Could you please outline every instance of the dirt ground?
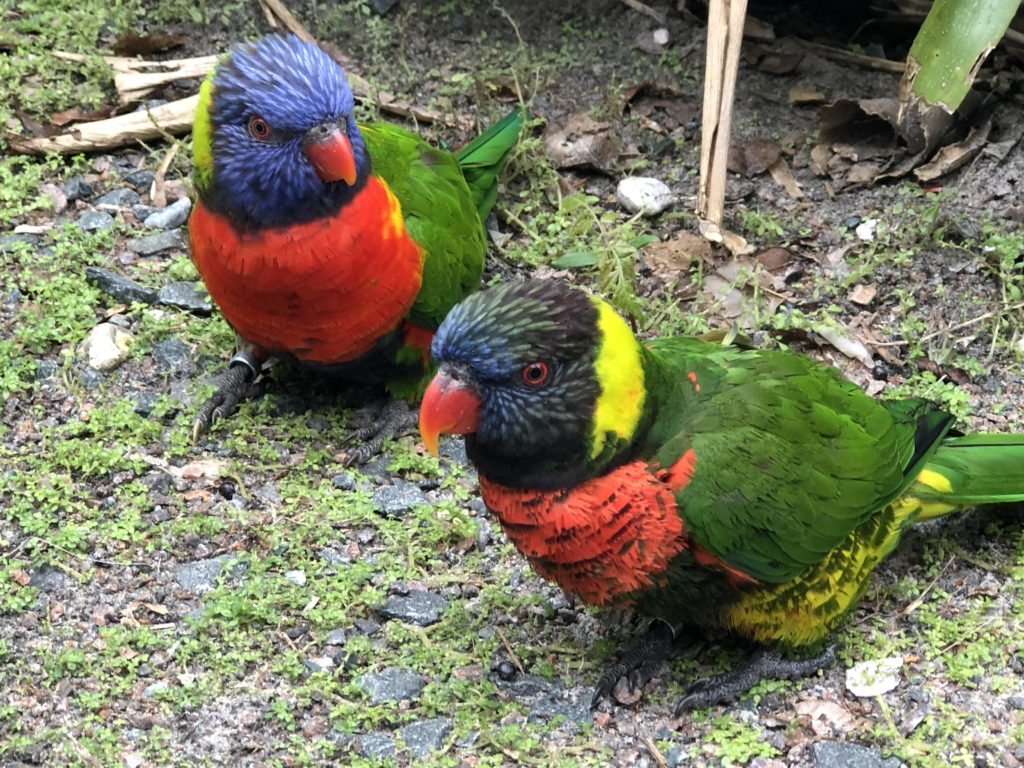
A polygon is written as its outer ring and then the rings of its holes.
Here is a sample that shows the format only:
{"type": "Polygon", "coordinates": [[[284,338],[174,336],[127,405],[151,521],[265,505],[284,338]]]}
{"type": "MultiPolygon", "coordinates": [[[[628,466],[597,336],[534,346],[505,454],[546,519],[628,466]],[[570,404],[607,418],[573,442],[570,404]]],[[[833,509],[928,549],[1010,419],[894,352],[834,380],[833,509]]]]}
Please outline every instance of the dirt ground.
{"type": "MultiPolygon", "coordinates": [[[[167,149],[158,145],[57,162],[41,180],[64,194],[66,207],[12,216],[8,224],[41,227],[26,235],[0,233],[0,346],[32,358],[32,375],[5,386],[0,421],[0,765],[335,765],[894,766],[1019,766],[1024,764],[1024,508],[1009,506],[966,513],[915,528],[882,567],[844,629],[837,665],[813,680],[763,683],[736,704],[673,718],[674,705],[690,681],[737,663],[747,651],[724,637],[682,652],[636,704],[587,706],[601,667],[643,624],[634,618],[587,611],[535,576],[488,519],[460,444],[449,441],[438,464],[408,435],[367,466],[348,471],[341,465],[351,409],[367,399],[306,376],[276,371],[269,392],[193,447],[188,434],[192,414],[231,351],[231,331],[203,301],[126,300],[89,286],[84,266],[100,267],[154,289],[194,280],[183,238],[147,254],[137,204],[150,205],[149,180],[167,149]],[[108,374],[89,369],[79,345],[105,319],[133,334],[131,355],[108,374]],[[894,688],[876,696],[855,696],[847,686],[851,666],[893,656],[900,660],[894,688]],[[109,212],[113,229],[84,242],[45,227],[109,212]],[[138,194],[103,207],[100,196],[120,189],[138,194]]],[[[537,118],[500,191],[487,281],[519,274],[558,274],[604,291],[620,290],[644,334],[740,327],[761,344],[784,344],[833,364],[876,396],[923,394],[943,400],[970,430],[1023,431],[1021,197],[1024,174],[1019,69],[1012,58],[996,53],[1001,75],[978,86],[987,99],[974,120],[992,122],[985,147],[959,170],[924,185],[909,177],[847,187],[812,170],[821,102],[894,96],[899,77],[790,42],[747,40],[737,91],[733,145],[780,153],[803,193],[798,199],[766,173],[730,173],[728,224],[757,248],[739,262],[693,238],[704,61],[704,11],[655,3],[664,25],[616,0],[399,3],[383,15],[374,3],[295,3],[289,7],[318,38],[338,46],[379,89],[452,118],[419,128],[430,139],[456,147],[523,97],[537,118]],[[556,168],[544,151],[544,128],[586,114],[615,148],[589,168],[556,168]],[[668,184],[677,202],[657,218],[630,220],[615,197],[616,182],[625,175],[652,176],[668,184]],[[551,265],[565,252],[618,249],[637,277],[551,265]],[[793,89],[821,94],[806,105],[790,103],[793,89]]],[[[901,59],[915,26],[881,25],[838,7],[766,1],[750,10],[784,35],[901,59]]],[[[255,3],[209,4],[204,22],[138,20],[138,31],[184,35],[173,56],[213,53],[268,28],[255,3]]],[[[165,91],[165,99],[195,91],[194,80],[165,91]]],[[[171,166],[170,180],[188,175],[184,156],[171,166]]]]}

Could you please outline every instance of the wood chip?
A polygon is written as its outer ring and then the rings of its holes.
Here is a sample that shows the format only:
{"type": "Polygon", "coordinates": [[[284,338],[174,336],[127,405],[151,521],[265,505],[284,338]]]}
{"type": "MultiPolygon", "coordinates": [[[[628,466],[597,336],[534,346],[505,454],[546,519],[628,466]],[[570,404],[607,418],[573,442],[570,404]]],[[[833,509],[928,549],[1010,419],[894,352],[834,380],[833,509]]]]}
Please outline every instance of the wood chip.
{"type": "Polygon", "coordinates": [[[875,298],[877,291],[877,285],[873,284],[859,284],[854,286],[849,295],[849,300],[854,303],[863,306],[869,305],[875,298]]]}

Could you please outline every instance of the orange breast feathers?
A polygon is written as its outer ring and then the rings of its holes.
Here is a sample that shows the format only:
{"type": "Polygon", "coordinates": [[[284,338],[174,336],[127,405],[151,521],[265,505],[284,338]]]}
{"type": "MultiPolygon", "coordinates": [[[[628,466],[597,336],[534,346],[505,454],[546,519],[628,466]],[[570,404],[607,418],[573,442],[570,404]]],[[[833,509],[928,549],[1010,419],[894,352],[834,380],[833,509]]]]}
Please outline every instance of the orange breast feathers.
{"type": "Polygon", "coordinates": [[[620,603],[628,593],[665,584],[665,572],[671,559],[688,546],[688,538],[671,485],[653,474],[645,461],[635,461],[564,491],[540,492],[511,489],[479,478],[484,502],[494,512],[508,536],[539,574],[591,604],[620,603]]]}
{"type": "Polygon", "coordinates": [[[191,255],[214,301],[240,336],[270,351],[287,351],[306,362],[337,363],[353,360],[368,352],[380,337],[396,328],[408,312],[422,282],[422,251],[406,231],[398,201],[385,184],[372,176],[363,189],[334,216],[293,226],[239,233],[227,220],[198,203],[190,219],[191,255]]]}

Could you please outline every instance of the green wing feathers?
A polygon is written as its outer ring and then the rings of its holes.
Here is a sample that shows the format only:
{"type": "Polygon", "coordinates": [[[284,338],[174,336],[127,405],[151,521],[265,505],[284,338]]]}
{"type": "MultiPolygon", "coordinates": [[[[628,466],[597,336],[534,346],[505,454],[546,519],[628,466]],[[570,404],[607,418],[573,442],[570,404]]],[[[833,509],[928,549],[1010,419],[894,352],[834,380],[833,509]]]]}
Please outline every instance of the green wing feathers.
{"type": "Polygon", "coordinates": [[[515,109],[463,147],[455,156],[469,187],[481,221],[485,220],[494,205],[497,192],[497,177],[504,165],[510,151],[516,144],[524,122],[525,112],[521,109],[515,109]]]}
{"type": "Polygon", "coordinates": [[[407,230],[424,251],[423,284],[410,313],[411,321],[427,328],[436,328],[454,304],[479,287],[486,248],[486,239],[481,216],[481,207],[489,194],[492,205],[496,188],[496,178],[507,154],[517,140],[523,122],[518,109],[470,143],[458,156],[435,148],[417,135],[400,127],[385,123],[360,126],[370,155],[373,173],[388,185],[400,203],[407,230]],[[461,164],[464,156],[475,174],[471,185],[461,164]]]}
{"type": "Polygon", "coordinates": [[[948,437],[928,460],[923,471],[908,490],[908,494],[923,501],[948,503],[958,508],[983,504],[1017,502],[1024,501],[1024,434],[977,434],[968,436],[948,437]]]}

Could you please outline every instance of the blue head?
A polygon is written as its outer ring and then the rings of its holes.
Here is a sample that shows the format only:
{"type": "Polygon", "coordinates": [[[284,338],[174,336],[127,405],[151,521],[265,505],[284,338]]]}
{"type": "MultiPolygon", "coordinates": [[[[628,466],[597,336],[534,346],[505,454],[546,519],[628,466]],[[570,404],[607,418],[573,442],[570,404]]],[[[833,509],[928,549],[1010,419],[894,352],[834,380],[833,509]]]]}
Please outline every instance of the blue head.
{"type": "Polygon", "coordinates": [[[355,100],[341,68],[320,48],[293,35],[273,35],[235,46],[210,74],[202,89],[194,127],[194,156],[196,187],[204,204],[244,229],[292,225],[335,213],[364,185],[371,171],[365,144],[352,115],[355,100]]]}

